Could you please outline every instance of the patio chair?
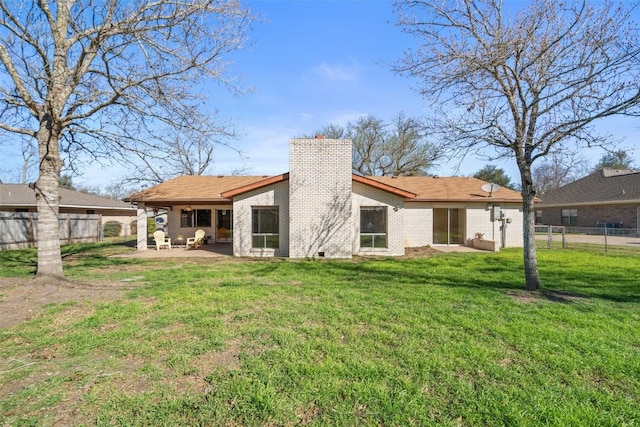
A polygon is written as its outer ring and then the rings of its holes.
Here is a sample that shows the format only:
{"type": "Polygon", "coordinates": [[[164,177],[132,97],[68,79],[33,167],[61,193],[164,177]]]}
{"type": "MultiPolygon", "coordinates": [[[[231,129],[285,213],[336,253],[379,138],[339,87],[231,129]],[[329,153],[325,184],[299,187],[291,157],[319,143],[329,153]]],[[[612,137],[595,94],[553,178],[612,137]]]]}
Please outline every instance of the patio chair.
{"type": "Polygon", "coordinates": [[[187,238],[186,245],[187,250],[191,245],[194,249],[195,249],[201,246],[202,246],[206,232],[202,229],[198,229],[195,233],[195,235],[196,236],[187,238]]]}
{"type": "Polygon", "coordinates": [[[167,238],[165,237],[165,233],[159,230],[154,232],[154,234],[153,234],[156,246],[156,250],[160,250],[161,247],[166,246],[170,251],[171,249],[171,238],[167,238]]]}

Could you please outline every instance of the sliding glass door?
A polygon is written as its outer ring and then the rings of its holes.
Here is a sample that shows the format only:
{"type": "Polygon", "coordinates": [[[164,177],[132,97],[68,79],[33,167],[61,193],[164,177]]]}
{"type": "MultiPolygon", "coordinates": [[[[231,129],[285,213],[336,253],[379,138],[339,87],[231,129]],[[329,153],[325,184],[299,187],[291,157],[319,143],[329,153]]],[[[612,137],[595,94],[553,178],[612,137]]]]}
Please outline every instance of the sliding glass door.
{"type": "Polygon", "coordinates": [[[463,244],[464,236],[464,210],[455,208],[438,208],[433,210],[433,243],[441,245],[452,245],[463,244]]]}
{"type": "Polygon", "coordinates": [[[231,242],[233,237],[233,231],[232,210],[222,209],[217,210],[216,227],[216,242],[231,242]]]}

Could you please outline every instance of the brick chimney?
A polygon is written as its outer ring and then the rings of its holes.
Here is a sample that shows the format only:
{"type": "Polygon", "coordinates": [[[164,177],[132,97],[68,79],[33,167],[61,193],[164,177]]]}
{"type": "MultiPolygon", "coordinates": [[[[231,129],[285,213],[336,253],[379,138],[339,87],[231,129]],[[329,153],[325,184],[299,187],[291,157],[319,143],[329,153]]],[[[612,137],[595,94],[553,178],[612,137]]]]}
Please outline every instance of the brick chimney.
{"type": "Polygon", "coordinates": [[[312,139],[291,139],[290,145],[289,190],[289,256],[293,258],[314,258],[318,257],[337,258],[349,258],[352,254],[353,229],[352,224],[352,142],[347,139],[328,139],[321,135],[317,135],[312,139]]]}

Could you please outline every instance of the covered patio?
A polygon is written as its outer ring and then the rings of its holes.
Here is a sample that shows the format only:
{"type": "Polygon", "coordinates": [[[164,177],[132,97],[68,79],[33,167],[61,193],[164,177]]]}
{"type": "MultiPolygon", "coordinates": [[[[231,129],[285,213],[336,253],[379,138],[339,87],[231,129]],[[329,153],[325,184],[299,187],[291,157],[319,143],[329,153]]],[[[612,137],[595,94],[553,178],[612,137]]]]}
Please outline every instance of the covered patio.
{"type": "Polygon", "coordinates": [[[211,258],[232,257],[233,253],[233,245],[230,243],[216,243],[203,245],[196,249],[191,248],[187,249],[184,247],[174,247],[170,250],[164,248],[160,250],[156,250],[155,244],[150,239],[147,250],[141,250],[125,255],[121,255],[122,257],[151,259],[180,258],[211,258]]]}

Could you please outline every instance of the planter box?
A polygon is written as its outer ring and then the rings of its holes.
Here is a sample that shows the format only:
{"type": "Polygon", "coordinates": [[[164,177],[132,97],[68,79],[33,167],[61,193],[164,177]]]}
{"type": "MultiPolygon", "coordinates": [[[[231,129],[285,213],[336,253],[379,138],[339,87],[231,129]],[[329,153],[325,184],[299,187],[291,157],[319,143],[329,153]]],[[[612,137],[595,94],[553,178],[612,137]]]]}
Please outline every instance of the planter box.
{"type": "Polygon", "coordinates": [[[476,238],[472,239],[472,247],[476,249],[497,252],[499,251],[499,247],[497,243],[496,242],[482,239],[474,239],[476,238]]]}

